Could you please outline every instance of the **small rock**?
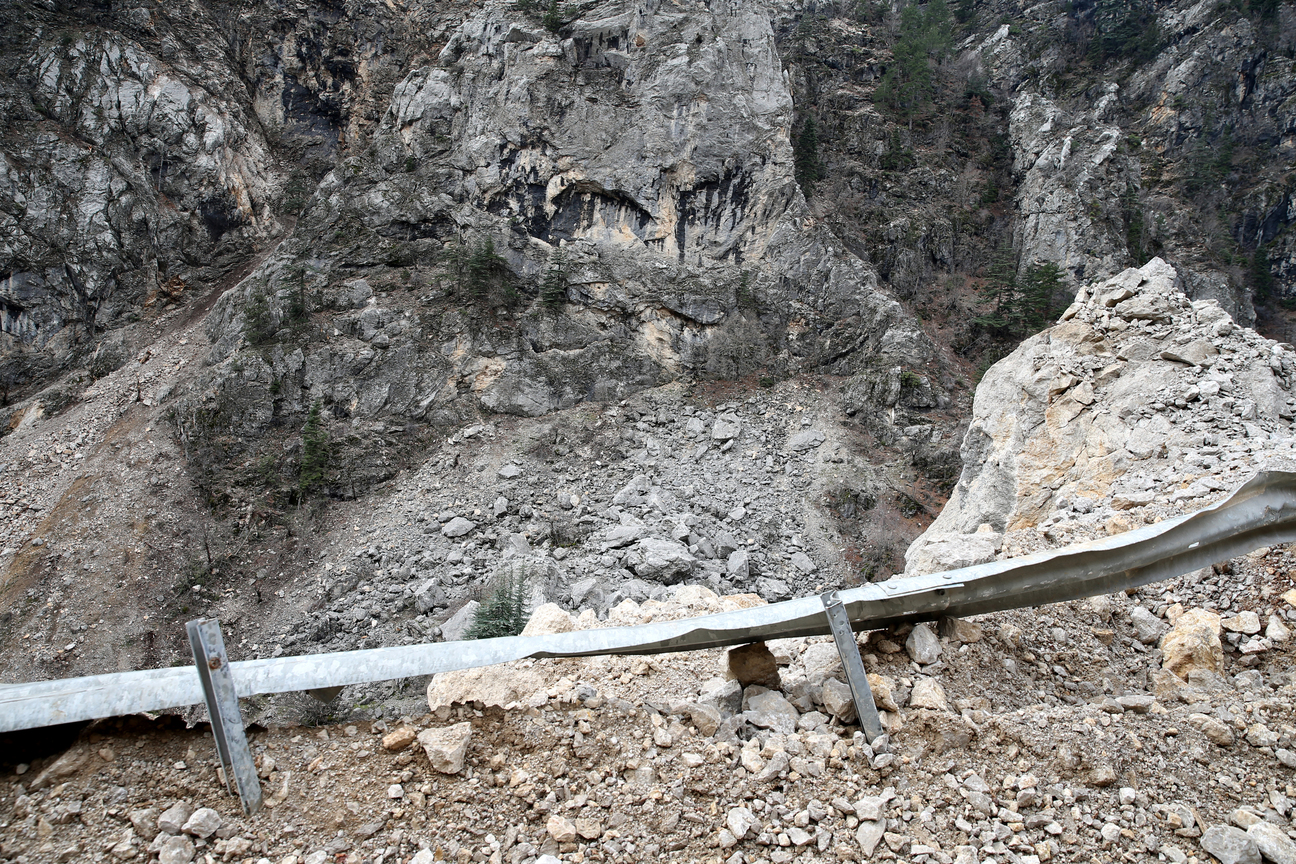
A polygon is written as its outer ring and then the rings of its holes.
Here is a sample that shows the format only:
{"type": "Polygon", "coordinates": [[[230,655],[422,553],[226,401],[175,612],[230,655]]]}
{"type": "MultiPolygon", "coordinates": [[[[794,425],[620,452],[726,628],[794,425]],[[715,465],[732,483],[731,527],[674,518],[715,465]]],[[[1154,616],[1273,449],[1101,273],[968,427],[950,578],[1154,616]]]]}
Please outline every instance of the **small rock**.
{"type": "Polygon", "coordinates": [[[814,449],[822,445],[826,439],[823,433],[814,429],[806,429],[791,436],[787,443],[787,449],[796,452],[803,452],[814,449]]]}
{"type": "Polygon", "coordinates": [[[1138,714],[1145,714],[1149,712],[1155,703],[1155,697],[1150,695],[1128,695],[1115,698],[1116,702],[1127,711],[1138,714]]]}
{"type": "Polygon", "coordinates": [[[474,530],[477,526],[477,524],[463,517],[456,516],[444,525],[441,533],[448,538],[455,538],[463,536],[474,530]]]}
{"type": "Polygon", "coordinates": [[[1099,788],[1105,788],[1114,785],[1117,780],[1117,776],[1115,770],[1111,765],[1105,764],[1101,764],[1096,766],[1090,771],[1088,779],[1089,785],[1099,788]]]}
{"type": "Polygon", "coordinates": [[[770,688],[780,687],[780,673],[774,656],[763,641],[728,650],[728,669],[742,686],[758,685],[770,688]]]}
{"type": "Polygon", "coordinates": [[[749,836],[755,836],[759,829],[761,824],[750,809],[745,807],[736,807],[729,810],[726,819],[726,827],[735,838],[741,841],[749,836]]]}
{"type": "Polygon", "coordinates": [[[1169,628],[1163,621],[1141,606],[1134,606],[1130,611],[1131,620],[1136,632],[1137,638],[1144,644],[1155,644],[1169,628]]]}
{"type": "Polygon", "coordinates": [[[694,725],[700,735],[707,737],[714,735],[723,719],[719,710],[711,705],[695,704],[690,704],[687,710],[694,725]]]}
{"type": "Polygon", "coordinates": [[[404,798],[404,790],[402,784],[390,784],[387,790],[387,798],[393,800],[398,800],[404,798]]]}
{"type": "Polygon", "coordinates": [[[1201,847],[1223,864],[1261,864],[1260,850],[1255,838],[1235,827],[1223,825],[1215,825],[1206,830],[1200,840],[1201,847]]]}
{"type": "Polygon", "coordinates": [[[738,681],[715,678],[703,685],[698,701],[702,705],[714,708],[724,717],[732,716],[742,710],[743,690],[742,686],[738,681]]]}
{"type": "Polygon", "coordinates": [[[128,814],[128,818],[136,834],[146,841],[151,842],[157,835],[159,831],[158,823],[159,813],[156,807],[132,811],[128,814]]]}
{"type": "Polygon", "coordinates": [[[818,567],[811,558],[804,552],[799,551],[794,553],[790,558],[791,564],[804,574],[809,574],[814,572],[818,567]]]}
{"type": "Polygon", "coordinates": [[[502,466],[498,471],[498,476],[504,479],[514,479],[522,474],[522,470],[519,466],[509,463],[502,466]]]}
{"type": "Polygon", "coordinates": [[[1220,720],[1203,714],[1195,713],[1189,715],[1188,722],[1198,728],[1207,739],[1220,746],[1231,746],[1235,739],[1232,730],[1220,720]]]}
{"type": "Polygon", "coordinates": [[[194,811],[193,806],[187,802],[181,801],[171,806],[158,817],[158,830],[173,835],[181,833],[183,827],[194,811]]]}
{"type": "Polygon", "coordinates": [[[470,722],[463,722],[452,726],[425,730],[418,735],[418,741],[424,748],[430,763],[437,772],[448,774],[457,774],[462,770],[468,746],[471,740],[472,726],[470,722]]]}
{"type": "Polygon", "coordinates": [[[711,436],[713,441],[722,443],[738,437],[741,432],[741,422],[735,414],[726,414],[717,417],[713,424],[711,436]]]}
{"type": "Polygon", "coordinates": [[[940,636],[964,643],[978,643],[983,637],[983,628],[979,625],[956,617],[942,617],[937,625],[940,636]]]}
{"type": "Polygon", "coordinates": [[[790,734],[794,732],[800,715],[796,708],[789,703],[782,693],[753,686],[750,690],[762,691],[743,698],[746,708],[744,716],[754,725],[760,728],[770,729],[781,734],[790,734]]]}
{"type": "Polygon", "coordinates": [[[390,751],[398,751],[403,750],[412,744],[417,738],[417,731],[410,726],[402,726],[384,736],[381,740],[383,748],[390,751]]]}
{"type": "Polygon", "coordinates": [[[1225,631],[1242,633],[1248,635],[1254,635],[1259,633],[1261,629],[1261,623],[1258,615],[1254,611],[1246,610],[1231,618],[1221,620],[1220,625],[1225,631]]]}
{"type": "Polygon", "coordinates": [[[574,824],[577,834],[583,839],[589,841],[599,840],[603,833],[603,828],[600,822],[595,819],[586,817],[574,819],[574,824]]]}
{"type": "Polygon", "coordinates": [[[87,762],[90,752],[85,746],[76,746],[61,755],[47,767],[32,781],[30,788],[34,790],[42,789],[74,774],[87,762]]]}
{"type": "Polygon", "coordinates": [[[215,834],[221,824],[221,815],[213,809],[205,807],[194,811],[181,828],[182,832],[205,840],[215,834]]]}
{"type": "Polygon", "coordinates": [[[729,555],[726,564],[726,569],[728,577],[731,581],[744,582],[748,579],[750,574],[749,555],[746,550],[736,550],[729,555]]]}
{"type": "Polygon", "coordinates": [[[824,681],[822,688],[822,700],[825,710],[844,724],[852,723],[856,718],[857,712],[849,686],[845,683],[835,678],[831,678],[824,681]]]}
{"type": "Polygon", "coordinates": [[[928,625],[924,623],[915,626],[909,635],[905,643],[905,649],[913,660],[921,665],[928,665],[937,661],[942,651],[939,641],[928,625]]]}
{"type": "Polygon", "coordinates": [[[567,843],[574,842],[577,836],[576,826],[570,821],[559,815],[549,816],[546,826],[546,830],[557,843],[567,843]]]}
{"type": "Polygon", "coordinates": [[[698,562],[681,543],[655,538],[643,538],[636,542],[625,560],[626,565],[642,578],[655,580],[668,585],[678,582],[691,575],[698,562]]]}
{"type": "Polygon", "coordinates": [[[884,821],[862,821],[857,828],[856,837],[865,858],[871,858],[879,843],[883,838],[886,825],[884,821]]]}
{"type": "Polygon", "coordinates": [[[441,636],[443,641],[462,641],[465,637],[475,618],[477,612],[481,604],[475,600],[470,600],[444,623],[441,627],[441,636]]]}
{"type": "Polygon", "coordinates": [[[1278,616],[1272,614],[1268,617],[1267,626],[1265,632],[1265,638],[1271,642],[1280,643],[1288,641],[1291,637],[1291,631],[1281,620],[1278,616]]]}
{"type": "Polygon", "coordinates": [[[948,712],[949,708],[944,690],[941,684],[934,678],[923,678],[914,683],[909,702],[910,707],[927,709],[948,712]]]}
{"type": "Polygon", "coordinates": [[[161,845],[158,851],[159,864],[188,864],[193,860],[195,853],[195,846],[188,836],[169,836],[161,845]]]}
{"type": "Polygon", "coordinates": [[[1177,618],[1172,629],[1162,638],[1160,646],[1163,654],[1162,667],[1185,681],[1193,670],[1204,670],[1218,674],[1223,667],[1223,653],[1220,638],[1220,617],[1216,614],[1203,609],[1191,609],[1177,618]]]}

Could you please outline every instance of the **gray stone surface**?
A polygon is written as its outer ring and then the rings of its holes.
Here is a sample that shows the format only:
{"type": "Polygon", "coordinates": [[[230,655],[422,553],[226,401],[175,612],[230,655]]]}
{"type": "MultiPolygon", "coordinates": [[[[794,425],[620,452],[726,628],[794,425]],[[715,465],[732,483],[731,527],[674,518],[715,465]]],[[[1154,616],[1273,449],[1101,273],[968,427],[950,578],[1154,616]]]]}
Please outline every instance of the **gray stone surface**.
{"type": "Polygon", "coordinates": [[[911,658],[916,662],[923,665],[935,663],[940,657],[942,650],[939,640],[928,625],[923,623],[914,626],[905,643],[905,648],[911,658]]]}
{"type": "Polygon", "coordinates": [[[471,532],[477,527],[476,523],[465,518],[457,516],[451,520],[442,527],[442,534],[448,538],[456,538],[461,537],[471,532]]]}
{"type": "Polygon", "coordinates": [[[450,617],[441,627],[441,635],[442,641],[460,641],[466,638],[467,630],[471,627],[473,620],[480,605],[478,601],[470,600],[450,617]]]}
{"type": "Polygon", "coordinates": [[[1223,864],[1261,864],[1261,854],[1255,838],[1235,827],[1226,825],[1213,825],[1205,830],[1200,839],[1200,846],[1223,864]]]}
{"type": "Polygon", "coordinates": [[[1254,840],[1262,856],[1275,864],[1296,864],[1296,844],[1288,837],[1284,831],[1275,825],[1265,821],[1258,821],[1245,829],[1248,836],[1254,840]]]}

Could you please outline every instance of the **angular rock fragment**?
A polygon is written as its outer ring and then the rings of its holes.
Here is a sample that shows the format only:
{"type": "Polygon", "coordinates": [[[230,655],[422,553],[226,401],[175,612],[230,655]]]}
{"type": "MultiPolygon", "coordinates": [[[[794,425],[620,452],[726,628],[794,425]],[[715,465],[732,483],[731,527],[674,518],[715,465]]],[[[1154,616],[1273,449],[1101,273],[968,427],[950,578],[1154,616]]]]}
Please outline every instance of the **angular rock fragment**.
{"type": "Polygon", "coordinates": [[[763,641],[730,649],[727,653],[728,668],[736,680],[744,687],[754,684],[770,688],[778,688],[780,684],[780,673],[774,656],[763,641]]]}
{"type": "Polygon", "coordinates": [[[462,771],[467,751],[472,735],[472,723],[463,722],[452,726],[425,730],[418,735],[418,741],[423,748],[433,769],[443,774],[456,774],[462,771]]]}

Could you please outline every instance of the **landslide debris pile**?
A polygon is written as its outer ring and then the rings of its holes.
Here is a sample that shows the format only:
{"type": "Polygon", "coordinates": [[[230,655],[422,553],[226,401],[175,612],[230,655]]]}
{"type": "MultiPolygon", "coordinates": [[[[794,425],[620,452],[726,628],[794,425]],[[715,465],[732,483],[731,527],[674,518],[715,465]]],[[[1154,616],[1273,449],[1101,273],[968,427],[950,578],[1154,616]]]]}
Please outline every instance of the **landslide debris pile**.
{"type": "MultiPolygon", "coordinates": [[[[434,676],[418,709],[372,722],[256,730],[252,737],[270,808],[244,819],[220,788],[209,740],[201,731],[161,731],[138,719],[102,724],[64,755],[14,767],[0,788],[5,856],[13,860],[228,860],[296,864],[458,861],[695,861],[752,862],[910,860],[956,864],[1097,859],[1246,862],[1293,860],[1296,724],[1290,630],[1296,614],[1290,550],[1265,550],[1132,592],[960,621],[951,619],[862,634],[859,642],[888,734],[870,745],[858,730],[835,648],[827,637],[654,657],[535,660],[434,676]]],[[[1031,463],[1023,454],[1068,446],[1067,428],[1087,425],[1093,439],[1127,442],[1061,468],[1048,513],[1090,514],[1052,501],[1089,501],[1116,514],[1082,524],[1090,534],[1122,530],[1114,515],[1159,517],[1212,499],[1203,477],[1233,478],[1289,448],[1284,402],[1258,400],[1289,354],[1174,293],[1170,271],[1157,261],[1086,291],[1057,327],[1030,341],[987,376],[964,450],[969,464],[943,520],[976,502],[977,480],[1031,463]],[[1113,504],[1131,477],[1166,477],[1174,471],[1185,494],[1121,508],[1113,504]],[[1214,462],[1193,477],[1182,463],[1206,417],[1219,428],[1214,462]],[[1157,380],[1166,393],[1145,415],[1131,394],[1145,390],[1157,380]],[[987,391],[1021,422],[994,426],[987,391]],[[1227,370],[1234,378],[1203,397],[1203,385],[1227,370]],[[1063,374],[1077,379],[1042,399],[1063,374]],[[1070,393],[1088,383],[1094,399],[1070,393]]],[[[650,597],[572,613],[551,602],[534,610],[527,633],[641,623],[743,608],[766,602],[755,594],[718,596],[703,579],[650,589],[650,597]]],[[[1045,514],[1042,527],[1008,522],[1041,511],[1010,503],[1000,524],[969,536],[1011,552],[1083,535],[1045,514]]],[[[703,572],[733,585],[726,559],[704,557],[703,572]]],[[[621,501],[644,524],[661,524],[650,503],[621,501]]],[[[468,514],[425,522],[437,536],[468,514]]],[[[633,495],[664,497],[639,481],[633,495]]],[[[627,526],[619,517],[600,529],[610,534],[627,526]]],[[[495,474],[514,460],[483,461],[495,474]]],[[[518,532],[500,531],[507,545],[519,546],[518,532]]],[[[753,460],[771,481],[780,474],[753,460]]]]}
{"type": "MultiPolygon", "coordinates": [[[[322,552],[318,566],[296,590],[312,601],[277,646],[293,653],[461,637],[493,584],[522,581],[532,608],[548,601],[604,619],[621,600],[663,600],[674,583],[704,585],[718,593],[753,592],[770,602],[832,587],[853,584],[860,576],[840,555],[846,544],[858,542],[821,504],[829,496],[853,496],[864,518],[894,514],[898,543],[912,530],[894,510],[894,489],[910,478],[860,455],[858,432],[840,424],[840,406],[810,389],[791,387],[707,406],[685,398],[680,388],[667,387],[617,406],[576,408],[554,424],[473,425],[458,432],[353,531],[322,552]]],[[[946,415],[933,416],[896,442],[898,455],[937,450],[931,439],[952,441],[953,424],[946,415]]]]}

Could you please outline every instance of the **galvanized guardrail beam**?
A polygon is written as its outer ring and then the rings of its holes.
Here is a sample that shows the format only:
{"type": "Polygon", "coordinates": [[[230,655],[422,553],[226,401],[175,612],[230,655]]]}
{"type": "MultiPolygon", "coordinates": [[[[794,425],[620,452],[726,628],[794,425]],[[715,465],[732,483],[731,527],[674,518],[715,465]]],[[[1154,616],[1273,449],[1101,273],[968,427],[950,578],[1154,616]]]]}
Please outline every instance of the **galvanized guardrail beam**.
{"type": "MultiPolygon", "coordinates": [[[[1194,513],[1088,543],[941,573],[871,584],[839,592],[852,626],[857,631],[950,615],[959,617],[1065,601],[1128,589],[1171,577],[1272,544],[1296,541],[1296,473],[1260,472],[1223,501],[1194,513]]],[[[776,638],[822,635],[830,632],[820,597],[809,597],[749,609],[675,621],[538,636],[415,645],[236,662],[230,664],[239,696],[311,690],[438,673],[529,658],[590,656],[604,654],[654,654],[719,647],[776,638]]],[[[0,732],[193,705],[204,701],[201,686],[193,667],[149,670],[0,686],[0,732]]]]}

